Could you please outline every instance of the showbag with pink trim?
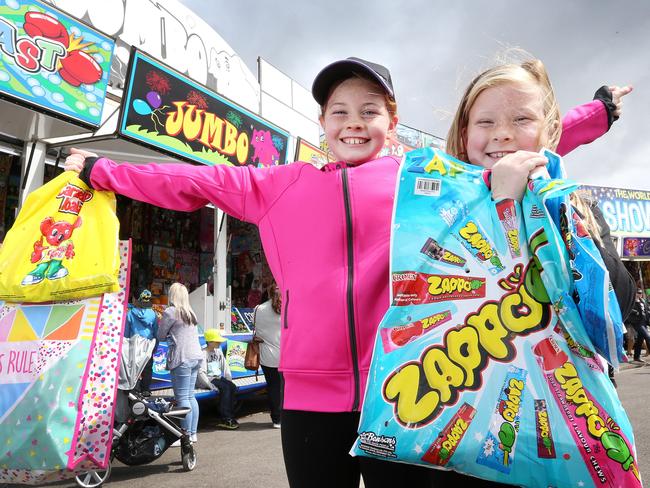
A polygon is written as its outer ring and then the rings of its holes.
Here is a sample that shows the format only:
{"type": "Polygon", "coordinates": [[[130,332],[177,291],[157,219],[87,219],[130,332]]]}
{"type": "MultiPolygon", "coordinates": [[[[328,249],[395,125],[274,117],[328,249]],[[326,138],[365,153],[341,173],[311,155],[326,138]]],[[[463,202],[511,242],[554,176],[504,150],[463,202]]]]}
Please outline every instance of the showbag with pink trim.
{"type": "Polygon", "coordinates": [[[126,289],[130,254],[128,242],[120,242],[119,290],[96,297],[45,304],[0,303],[0,482],[40,485],[46,482],[73,477],[77,473],[95,468],[105,468],[109,462],[113,419],[113,404],[117,386],[121,342],[127,296],[126,289]]]}
{"type": "MultiPolygon", "coordinates": [[[[583,260],[571,241],[587,239],[583,232],[577,237],[568,196],[578,186],[563,179],[533,179],[521,205],[511,200],[493,202],[486,170],[459,161],[437,150],[426,148],[407,153],[399,173],[391,240],[391,305],[378,328],[357,440],[351,454],[457,472],[496,482],[529,487],[641,487],[632,427],[597,352],[616,362],[620,317],[608,312],[606,273],[591,273],[591,266],[598,266],[598,254],[583,260]],[[595,281],[576,293],[575,270],[595,281]],[[597,327],[585,327],[585,302],[592,314],[601,314],[597,327]]],[[[562,165],[558,157],[549,152],[553,165],[562,165]]]]}

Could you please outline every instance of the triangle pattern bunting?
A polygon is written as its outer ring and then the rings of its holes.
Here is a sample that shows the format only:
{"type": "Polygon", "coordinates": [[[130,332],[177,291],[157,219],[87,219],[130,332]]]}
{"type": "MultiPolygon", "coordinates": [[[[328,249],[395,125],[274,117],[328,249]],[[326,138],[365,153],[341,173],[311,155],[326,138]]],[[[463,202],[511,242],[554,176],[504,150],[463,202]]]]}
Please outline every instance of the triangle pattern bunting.
{"type": "Polygon", "coordinates": [[[0,319],[0,342],[6,341],[12,326],[15,317],[16,309],[12,308],[8,313],[0,319]]]}
{"type": "Polygon", "coordinates": [[[11,330],[7,339],[7,342],[13,342],[34,341],[38,340],[38,338],[24,314],[23,314],[21,309],[17,309],[11,330]]]}
{"type": "Polygon", "coordinates": [[[76,340],[79,334],[82,319],[85,311],[85,307],[81,307],[78,311],[63,324],[45,338],[45,340],[50,340],[71,341],[76,340]]]}
{"type": "Polygon", "coordinates": [[[51,333],[63,325],[67,323],[70,318],[81,309],[83,310],[84,306],[83,304],[78,304],[76,305],[54,305],[51,312],[44,331],[42,335],[43,338],[47,338],[51,333]]]}
{"type": "Polygon", "coordinates": [[[36,305],[32,306],[23,306],[21,309],[27,319],[38,337],[41,337],[47,323],[47,320],[53,307],[52,305],[36,305]]]}

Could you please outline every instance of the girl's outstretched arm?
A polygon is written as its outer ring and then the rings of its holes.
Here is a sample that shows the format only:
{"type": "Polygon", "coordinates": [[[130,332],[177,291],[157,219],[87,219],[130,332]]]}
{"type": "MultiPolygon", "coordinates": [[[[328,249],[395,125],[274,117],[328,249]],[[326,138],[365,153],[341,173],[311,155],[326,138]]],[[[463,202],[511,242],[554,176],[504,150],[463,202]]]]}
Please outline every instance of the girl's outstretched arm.
{"type": "Polygon", "coordinates": [[[279,195],[298,178],[302,166],[276,166],[262,170],[248,166],[233,166],[223,165],[209,166],[184,163],[156,164],[145,164],[117,163],[89,152],[73,149],[65,162],[65,170],[80,171],[80,178],[93,189],[112,191],[130,198],[173,210],[184,211],[195,211],[209,203],[213,204],[230,215],[248,222],[257,223],[273,204],[279,195]]]}
{"type": "Polygon", "coordinates": [[[588,144],[600,137],[608,131],[614,121],[620,117],[622,108],[622,99],[634,89],[630,86],[621,87],[613,85],[614,86],[604,86],[597,90],[592,102],[573,108],[566,113],[562,120],[562,135],[556,151],[559,155],[564,156],[581,145],[588,144]]]}

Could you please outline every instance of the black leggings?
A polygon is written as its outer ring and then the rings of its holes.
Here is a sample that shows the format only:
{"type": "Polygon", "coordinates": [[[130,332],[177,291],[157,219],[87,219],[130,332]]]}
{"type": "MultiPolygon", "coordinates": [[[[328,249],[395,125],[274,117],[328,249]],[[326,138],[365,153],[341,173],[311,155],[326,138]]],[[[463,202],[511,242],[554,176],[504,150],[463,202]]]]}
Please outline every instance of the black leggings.
{"type": "Polygon", "coordinates": [[[361,475],[366,488],[376,488],[406,486],[417,488],[428,488],[449,487],[456,482],[457,486],[477,488],[506,486],[454,473],[435,470],[423,467],[379,460],[365,457],[351,457],[349,452],[356,438],[359,419],[359,412],[326,413],[289,410],[283,410],[281,435],[284,460],[290,488],[358,488],[361,475]]]}
{"type": "Polygon", "coordinates": [[[271,420],[274,424],[281,423],[282,401],[282,376],[277,367],[273,367],[261,365],[267,385],[267,391],[269,402],[271,420]]]}

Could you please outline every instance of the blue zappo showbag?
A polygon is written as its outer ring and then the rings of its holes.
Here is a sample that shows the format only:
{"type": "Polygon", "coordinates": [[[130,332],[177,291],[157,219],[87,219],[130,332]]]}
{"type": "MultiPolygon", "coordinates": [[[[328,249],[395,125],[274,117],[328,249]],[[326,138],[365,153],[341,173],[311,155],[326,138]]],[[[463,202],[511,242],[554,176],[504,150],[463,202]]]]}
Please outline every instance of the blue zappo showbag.
{"type": "MultiPolygon", "coordinates": [[[[631,426],[597,353],[615,363],[618,358],[620,323],[602,264],[592,241],[576,226],[568,195],[578,186],[563,179],[532,179],[521,205],[510,200],[493,203],[487,183],[488,172],[455,159],[438,150],[427,148],[407,153],[399,173],[391,240],[391,305],[379,326],[357,439],[351,454],[456,471],[496,482],[535,487],[562,486],[641,486],[631,426]],[[583,287],[577,274],[597,281],[583,287]]],[[[562,174],[561,159],[548,151],[550,174],[562,174]]]]}

